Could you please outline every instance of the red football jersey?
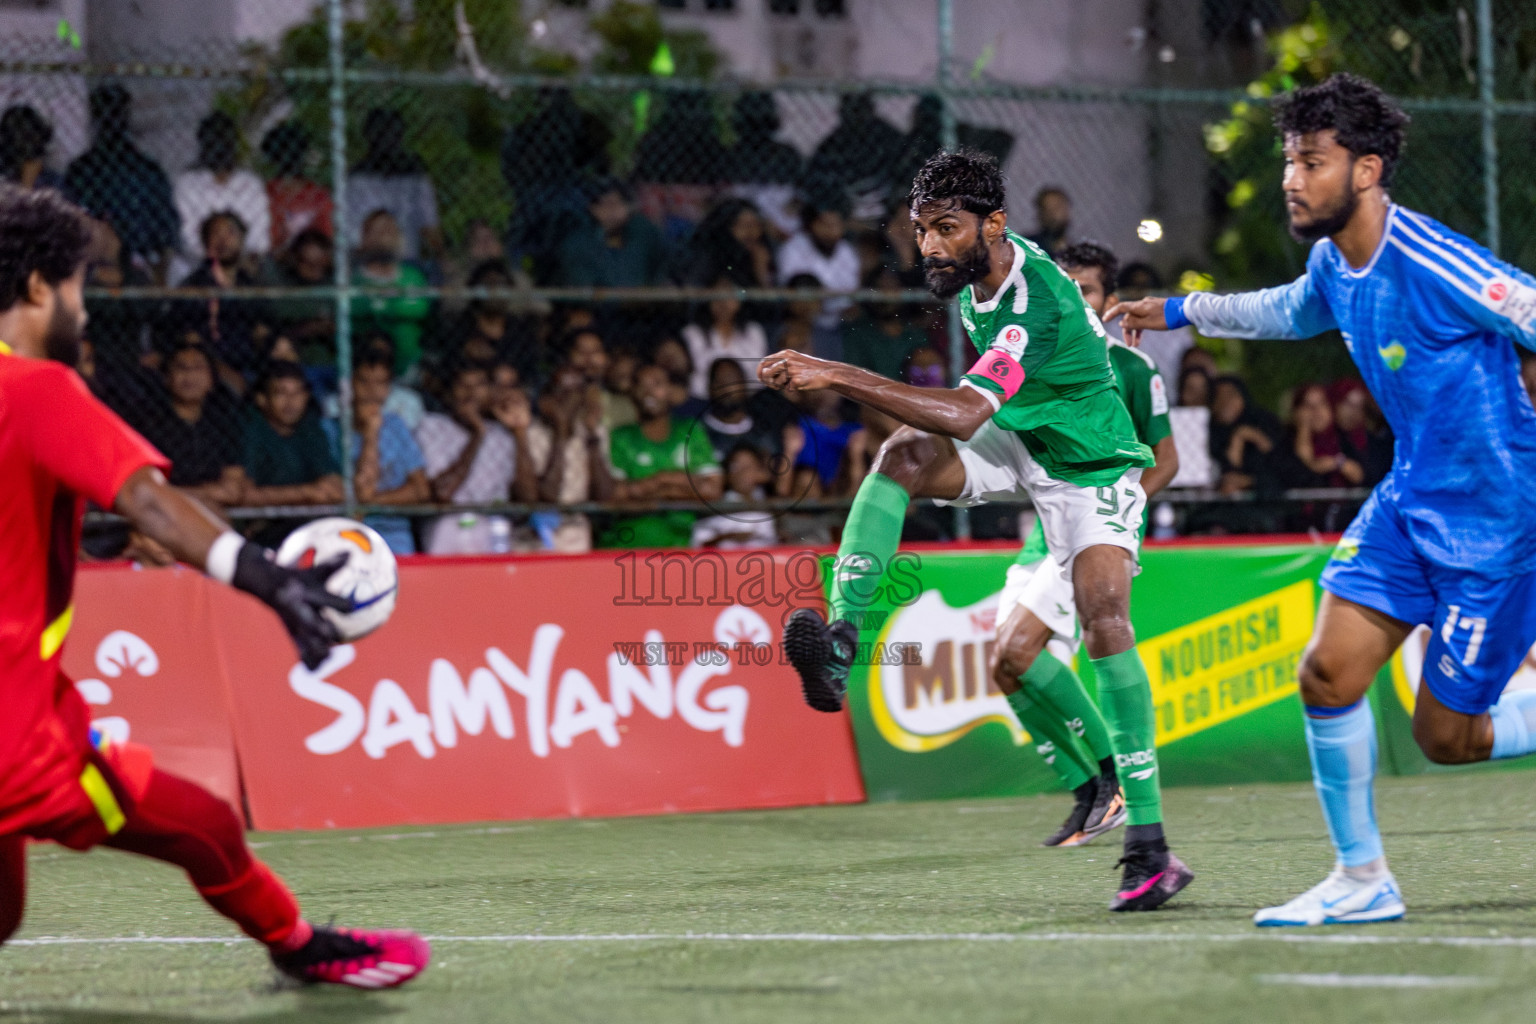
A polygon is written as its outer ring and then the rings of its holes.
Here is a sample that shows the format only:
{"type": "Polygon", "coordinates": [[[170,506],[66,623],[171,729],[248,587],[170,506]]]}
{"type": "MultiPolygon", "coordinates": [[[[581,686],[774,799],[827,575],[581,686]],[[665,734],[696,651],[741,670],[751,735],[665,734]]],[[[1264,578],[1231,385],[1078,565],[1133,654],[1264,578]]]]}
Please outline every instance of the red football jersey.
{"type": "Polygon", "coordinates": [[[61,651],[72,617],[72,589],[85,500],[110,509],[127,478],[143,467],[169,468],[169,461],[90,393],[75,371],[53,361],[21,358],[0,344],[0,708],[0,776],[8,789],[25,782],[28,762],[43,733],[55,731],[56,708],[63,701],[72,720],[79,713],[71,682],[60,672],[61,651]]]}

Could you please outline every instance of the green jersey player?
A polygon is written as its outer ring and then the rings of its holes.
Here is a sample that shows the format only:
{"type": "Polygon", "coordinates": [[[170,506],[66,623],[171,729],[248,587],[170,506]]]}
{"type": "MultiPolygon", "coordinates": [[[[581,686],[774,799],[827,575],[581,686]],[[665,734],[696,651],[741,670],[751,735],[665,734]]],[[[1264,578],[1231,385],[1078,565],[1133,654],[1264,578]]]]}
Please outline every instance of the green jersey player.
{"type": "MultiPolygon", "coordinates": [[[[1073,281],[1040,249],[1007,229],[1003,180],[994,159],[965,150],[935,154],[915,178],[910,203],[928,288],[941,298],[960,297],[960,314],[980,358],[955,389],[917,388],[847,365],[784,350],[762,360],[758,374],[767,386],[789,391],[830,389],[904,423],[882,446],[850,509],[831,582],[831,623],[809,608],[796,610],[784,625],[784,652],[799,674],[808,704],[823,712],[841,709],[866,607],[898,546],[905,509],[912,496],[965,506],[992,500],[1031,500],[1038,512],[1049,549],[1074,585],[1075,606],[1099,686],[1129,814],[1122,884],[1109,906],[1114,910],[1153,910],[1187,885],[1194,875],[1168,850],[1162,825],[1150,688],[1129,621],[1130,584],[1136,570],[1145,497],[1138,478],[1155,460],[1139,439],[1113,381],[1103,328],[1073,281]]],[[[1014,710],[1027,702],[1019,678],[1002,686],[1014,710]]]]}
{"type": "MultiPolygon", "coordinates": [[[[1127,817],[1107,724],[1071,667],[1079,642],[1073,583],[1064,577],[1048,549],[1039,520],[1008,573],[997,613],[998,642],[994,647],[989,671],[998,682],[1022,680],[1022,699],[1014,704],[1021,722],[1037,743],[1037,749],[1075,796],[1074,808],[1060,829],[1044,841],[1044,846],[1075,846],[1084,844],[1124,823],[1127,817]]],[[[1149,499],[1177,473],[1178,460],[1168,420],[1168,400],[1164,383],[1151,359],[1138,350],[1110,340],[1108,355],[1119,393],[1131,417],[1138,439],[1152,449],[1156,464],[1142,473],[1141,484],[1149,499]]],[[[1081,289],[1084,301],[1099,316],[1114,299],[1117,260],[1110,250],[1090,242],[1069,246],[1056,255],[1056,262],[1081,289]]]]}

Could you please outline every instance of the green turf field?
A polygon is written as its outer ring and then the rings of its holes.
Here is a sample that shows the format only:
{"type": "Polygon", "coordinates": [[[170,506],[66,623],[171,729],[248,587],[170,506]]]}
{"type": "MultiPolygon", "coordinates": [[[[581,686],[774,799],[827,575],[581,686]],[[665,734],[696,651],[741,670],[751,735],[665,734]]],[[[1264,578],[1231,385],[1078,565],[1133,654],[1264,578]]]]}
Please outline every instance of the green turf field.
{"type": "Polygon", "coordinates": [[[174,870],[107,850],[82,856],[45,846],[33,850],[30,913],[19,943],[0,952],[0,1020],[108,1024],[169,1020],[718,1022],[723,1021],[1094,1021],[1339,1020],[1528,1020],[1536,977],[1536,776],[1512,771],[1385,780],[1377,792],[1390,855],[1410,906],[1408,923],[1322,931],[1254,930],[1247,918],[1257,904],[1282,900],[1319,880],[1330,860],[1310,786],[1172,790],[1166,798],[1175,846],[1200,876],[1182,897],[1158,913],[1115,918],[1102,909],[1113,887],[1117,844],[1061,852],[1034,845],[1066,812],[1062,797],[377,832],[263,834],[254,839],[317,920],[412,926],[434,937],[435,963],[415,984],[395,993],[277,989],[263,954],[204,908],[174,870]],[[133,937],[214,938],[204,943],[122,942],[133,937]],[[119,940],[53,944],[46,937],[119,940]]]}

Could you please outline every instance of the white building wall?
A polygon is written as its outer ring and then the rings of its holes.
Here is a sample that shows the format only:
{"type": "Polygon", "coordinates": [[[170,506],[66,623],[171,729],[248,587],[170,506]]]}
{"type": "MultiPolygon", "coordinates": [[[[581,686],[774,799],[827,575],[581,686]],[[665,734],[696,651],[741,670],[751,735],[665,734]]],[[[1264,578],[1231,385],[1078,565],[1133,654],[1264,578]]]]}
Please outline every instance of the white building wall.
{"type": "MultiPolygon", "coordinates": [[[[88,30],[85,18],[87,0],[54,0],[41,8],[6,8],[0,11],[0,54],[17,59],[77,62],[85,59],[88,30]],[[81,36],[81,48],[76,48],[58,36],[61,23],[81,36]]],[[[55,134],[51,149],[50,164],[60,166],[84,147],[85,86],[81,78],[65,75],[0,75],[0,109],[17,104],[30,104],[55,126],[55,134]]]]}
{"type": "MultiPolygon", "coordinates": [[[[955,0],[954,49],[956,74],[966,77],[979,57],[990,50],[982,72],[984,79],[1024,84],[1133,84],[1142,81],[1143,64],[1130,46],[1133,30],[1143,25],[1143,0],[955,0]]],[[[840,77],[884,80],[931,81],[937,75],[937,0],[846,0],[854,41],[854,60],[839,67],[840,77]]],[[[731,72],[744,79],[773,77],[772,27],[787,20],[767,13],[767,0],[739,0],[735,13],[709,13],[695,0],[689,12],[665,12],[668,23],[702,29],[727,57],[731,72]]],[[[837,22],[802,14],[800,21],[832,33],[837,22]]]]}
{"type": "MultiPolygon", "coordinates": [[[[1008,131],[1016,139],[1005,170],[1010,186],[1010,221],[1023,232],[1035,229],[1032,196],[1044,184],[1062,185],[1074,199],[1074,235],[1110,244],[1123,259],[1167,262],[1169,241],[1149,246],[1137,237],[1136,226],[1154,210],[1154,173],[1147,155],[1149,124],[1146,108],[1130,104],[1002,101],[963,100],[958,107],[963,122],[1008,131]]],[[[1144,18],[1143,0],[955,0],[952,73],[958,82],[1034,85],[1135,86],[1145,82],[1149,57],[1133,44],[1144,18]]],[[[938,72],[938,0],[847,0],[854,55],[841,79],[921,83],[934,81],[938,72]]],[[[740,0],[736,14],[687,13],[666,15],[670,23],[704,29],[726,57],[731,74],[747,79],[773,78],[772,23],[784,20],[767,14],[767,0],[740,0]]],[[[836,97],[781,90],[779,96],[785,139],[807,153],[836,124],[836,97]]],[[[876,102],[881,115],[903,130],[910,128],[911,97],[881,95],[876,102]]],[[[1184,226],[1169,224],[1170,235],[1200,236],[1199,221],[1184,226]]]]}
{"type": "Polygon", "coordinates": [[[286,29],[309,18],[316,7],[316,0],[235,0],[235,19],[233,27],[234,36],[241,41],[252,41],[271,44],[279,40],[286,29]]]}

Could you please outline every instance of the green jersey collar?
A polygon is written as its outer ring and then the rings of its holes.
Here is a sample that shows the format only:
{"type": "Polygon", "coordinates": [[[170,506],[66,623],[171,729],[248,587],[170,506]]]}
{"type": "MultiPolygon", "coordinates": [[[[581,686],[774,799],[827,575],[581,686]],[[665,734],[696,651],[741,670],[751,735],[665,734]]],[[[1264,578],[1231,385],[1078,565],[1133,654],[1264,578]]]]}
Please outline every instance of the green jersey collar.
{"type": "MultiPolygon", "coordinates": [[[[995,311],[1004,295],[1008,292],[1010,285],[1016,285],[1018,289],[1017,296],[1022,297],[1027,305],[1027,293],[1022,274],[1026,256],[1021,246],[1010,238],[1009,242],[1013,252],[1013,259],[1009,273],[992,298],[986,302],[977,301],[974,283],[970,287],[970,296],[974,312],[981,314],[987,314],[995,311]]],[[[1018,301],[1016,297],[1014,313],[1022,313],[1023,309],[1018,307],[1018,301]]]]}

